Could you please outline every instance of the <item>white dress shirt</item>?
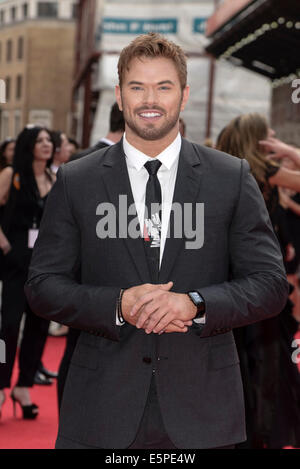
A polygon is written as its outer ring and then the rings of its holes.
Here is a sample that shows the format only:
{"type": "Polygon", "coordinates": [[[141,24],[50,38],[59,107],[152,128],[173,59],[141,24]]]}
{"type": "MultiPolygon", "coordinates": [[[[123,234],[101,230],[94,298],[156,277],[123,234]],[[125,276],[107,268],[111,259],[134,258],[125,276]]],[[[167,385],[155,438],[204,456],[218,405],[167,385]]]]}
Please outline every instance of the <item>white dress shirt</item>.
{"type": "Polygon", "coordinates": [[[110,146],[116,143],[111,140],[105,137],[104,137],[100,139],[99,143],[105,143],[110,146]]]}
{"type": "Polygon", "coordinates": [[[159,160],[162,164],[158,171],[157,176],[161,186],[162,200],[162,223],[161,232],[160,255],[160,266],[162,259],[166,240],[173,197],[178,166],[180,149],[181,149],[181,137],[179,132],[174,141],[162,152],[154,158],[148,156],[131,145],[126,139],[126,135],[124,133],[123,141],[123,145],[133,196],[141,229],[143,230],[144,223],[145,203],[146,187],[149,176],[148,172],[144,166],[147,161],[151,161],[155,159],[159,160]]]}
{"type": "MultiPolygon", "coordinates": [[[[146,186],[150,175],[144,166],[146,162],[155,159],[159,160],[162,164],[157,172],[157,176],[161,186],[162,200],[162,220],[160,250],[160,266],[162,259],[167,235],[176,179],[180,152],[182,142],[180,132],[174,141],[162,152],[154,158],[148,156],[131,145],[126,139],[126,133],[123,137],[123,147],[126,158],[126,162],[133,196],[141,229],[143,230],[144,222],[145,206],[146,186]]],[[[193,320],[198,323],[205,323],[205,317],[193,320]]],[[[117,325],[121,325],[117,319],[117,325]]],[[[141,232],[142,237],[144,232],[141,232]]]]}

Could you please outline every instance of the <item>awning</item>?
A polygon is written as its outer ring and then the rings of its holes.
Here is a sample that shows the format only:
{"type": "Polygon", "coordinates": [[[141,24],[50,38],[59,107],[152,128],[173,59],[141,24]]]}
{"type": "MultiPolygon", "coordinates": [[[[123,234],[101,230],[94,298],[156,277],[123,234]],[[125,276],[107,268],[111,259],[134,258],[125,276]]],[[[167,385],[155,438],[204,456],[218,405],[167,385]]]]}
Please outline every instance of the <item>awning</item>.
{"type": "Polygon", "coordinates": [[[300,0],[226,0],[208,20],[206,34],[212,41],[205,50],[216,58],[224,58],[236,64],[266,76],[276,81],[285,77],[292,79],[300,75],[300,0]]]}

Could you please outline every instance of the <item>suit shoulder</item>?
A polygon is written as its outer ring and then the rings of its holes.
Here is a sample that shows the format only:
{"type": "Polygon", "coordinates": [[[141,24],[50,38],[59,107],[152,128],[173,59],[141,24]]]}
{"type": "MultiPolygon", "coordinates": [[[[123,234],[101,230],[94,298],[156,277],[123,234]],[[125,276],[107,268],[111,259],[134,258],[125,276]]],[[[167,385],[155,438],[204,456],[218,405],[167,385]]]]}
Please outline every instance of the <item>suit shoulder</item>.
{"type": "Polygon", "coordinates": [[[68,177],[74,177],[79,176],[84,177],[87,173],[89,174],[96,169],[100,167],[103,160],[110,147],[103,147],[105,148],[98,149],[78,159],[69,162],[63,165],[63,170],[64,174],[68,177]]]}
{"type": "Polygon", "coordinates": [[[71,159],[71,161],[75,161],[90,154],[94,153],[99,150],[105,148],[109,146],[108,144],[101,141],[100,141],[93,146],[81,151],[77,152],[71,159]]]}
{"type": "Polygon", "coordinates": [[[207,147],[197,144],[192,144],[197,147],[197,151],[201,159],[204,159],[206,165],[212,169],[216,171],[236,171],[240,173],[242,164],[249,165],[244,158],[237,157],[212,148],[207,147]]]}

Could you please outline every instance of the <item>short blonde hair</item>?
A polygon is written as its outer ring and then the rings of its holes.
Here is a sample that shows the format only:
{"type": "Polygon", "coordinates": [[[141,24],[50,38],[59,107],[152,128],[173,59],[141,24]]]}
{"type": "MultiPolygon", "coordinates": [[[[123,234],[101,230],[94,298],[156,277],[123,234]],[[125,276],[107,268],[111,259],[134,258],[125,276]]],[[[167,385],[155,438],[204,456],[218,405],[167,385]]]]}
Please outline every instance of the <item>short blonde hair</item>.
{"type": "Polygon", "coordinates": [[[122,50],[119,58],[118,65],[119,85],[122,86],[125,70],[129,71],[129,65],[133,58],[147,57],[149,58],[164,57],[172,60],[177,70],[182,90],[186,87],[187,81],[187,66],[186,57],[182,49],[173,42],[168,40],[162,35],[155,33],[149,33],[147,34],[138,36],[126,47],[122,50]]]}

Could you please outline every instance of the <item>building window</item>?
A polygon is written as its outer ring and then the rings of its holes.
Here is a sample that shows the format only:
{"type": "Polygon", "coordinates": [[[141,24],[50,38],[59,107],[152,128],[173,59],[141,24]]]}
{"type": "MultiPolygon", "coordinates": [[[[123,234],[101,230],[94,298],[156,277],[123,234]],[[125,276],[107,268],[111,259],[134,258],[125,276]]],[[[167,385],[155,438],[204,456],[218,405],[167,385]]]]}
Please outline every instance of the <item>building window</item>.
{"type": "Polygon", "coordinates": [[[3,112],[1,122],[1,140],[5,140],[8,136],[9,138],[9,115],[5,112],[3,112]]]}
{"type": "Polygon", "coordinates": [[[1,24],[4,24],[5,20],[5,11],[3,10],[1,10],[0,15],[0,20],[1,24]]]}
{"type": "Polygon", "coordinates": [[[11,62],[12,58],[12,41],[13,40],[9,39],[6,44],[6,60],[7,62],[11,62]]]}
{"type": "Polygon", "coordinates": [[[18,39],[17,48],[17,57],[20,61],[21,60],[23,59],[24,49],[24,42],[23,37],[19,37],[18,39]]]}
{"type": "Polygon", "coordinates": [[[20,75],[18,75],[16,79],[16,98],[17,100],[21,99],[22,93],[22,76],[20,75]]]}
{"type": "Polygon", "coordinates": [[[23,17],[23,18],[27,18],[28,16],[28,4],[26,3],[22,5],[23,17]]]}
{"type": "Polygon", "coordinates": [[[79,7],[78,9],[79,5],[76,3],[75,2],[72,6],[72,17],[73,19],[77,19],[78,17],[79,7]]]}
{"type": "Polygon", "coordinates": [[[38,17],[47,18],[54,18],[58,17],[58,3],[56,2],[38,2],[38,17]]]}
{"type": "Polygon", "coordinates": [[[0,62],[2,62],[2,43],[0,43],[0,62]]]}
{"type": "Polygon", "coordinates": [[[9,102],[10,101],[11,91],[11,79],[10,77],[6,77],[6,102],[9,102]]]}
{"type": "Polygon", "coordinates": [[[10,11],[11,15],[10,14],[11,18],[11,21],[15,21],[16,19],[16,7],[12,7],[10,11]]]}
{"type": "Polygon", "coordinates": [[[21,130],[21,115],[20,111],[15,111],[14,120],[14,131],[15,137],[17,137],[21,130]]]}

